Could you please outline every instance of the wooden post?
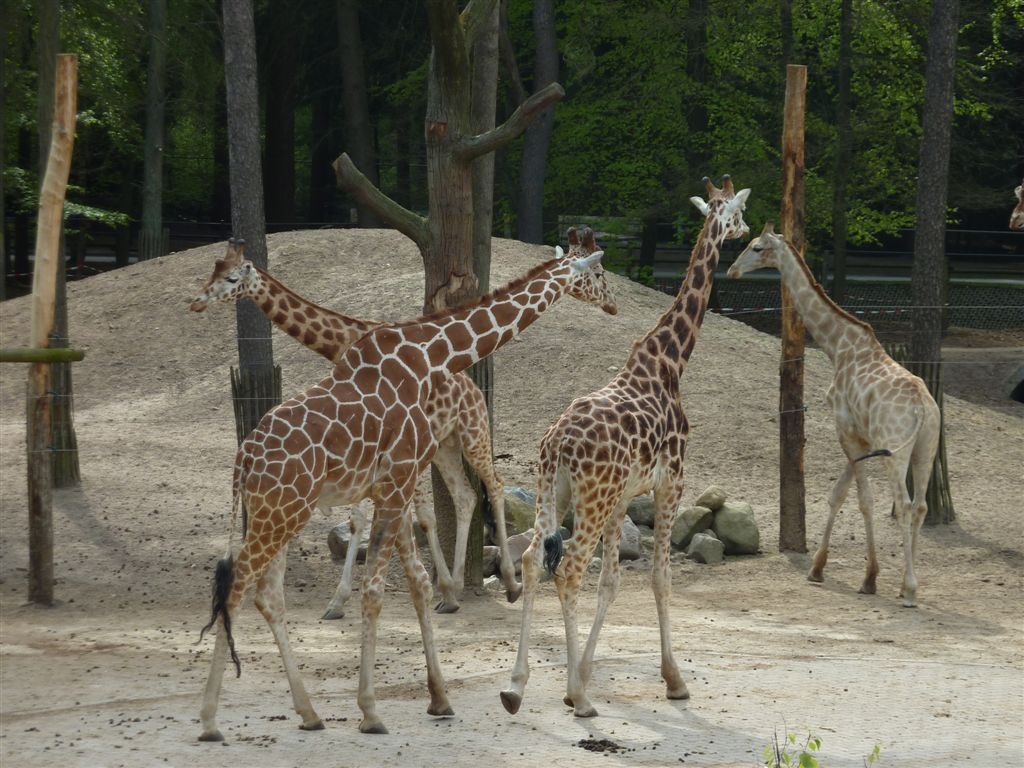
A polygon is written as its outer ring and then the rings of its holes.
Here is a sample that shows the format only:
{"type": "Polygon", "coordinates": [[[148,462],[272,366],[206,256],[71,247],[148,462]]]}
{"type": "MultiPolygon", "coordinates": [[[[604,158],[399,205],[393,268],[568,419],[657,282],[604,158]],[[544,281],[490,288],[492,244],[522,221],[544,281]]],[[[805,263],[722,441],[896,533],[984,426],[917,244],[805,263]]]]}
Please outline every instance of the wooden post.
{"type": "MultiPolygon", "coordinates": [[[[61,260],[59,252],[63,225],[63,209],[75,134],[77,91],[77,56],[69,54],[57,55],[55,96],[50,149],[40,196],[33,281],[31,345],[37,349],[49,348],[49,338],[54,325],[56,271],[61,260]]],[[[28,599],[32,602],[45,605],[53,604],[53,544],[50,445],[52,401],[50,395],[50,363],[34,363],[30,369],[28,385],[27,461],[28,467],[29,539],[28,599]]]]}
{"type": "MultiPolygon", "coordinates": [[[[780,373],[780,527],[779,545],[780,551],[806,552],[804,460],[804,402],[803,398],[805,329],[784,282],[781,286],[782,330],[780,373]]],[[[804,124],[807,71],[804,65],[787,65],[783,141],[783,187],[781,221],[781,231],[799,253],[804,251],[804,124]]]]}

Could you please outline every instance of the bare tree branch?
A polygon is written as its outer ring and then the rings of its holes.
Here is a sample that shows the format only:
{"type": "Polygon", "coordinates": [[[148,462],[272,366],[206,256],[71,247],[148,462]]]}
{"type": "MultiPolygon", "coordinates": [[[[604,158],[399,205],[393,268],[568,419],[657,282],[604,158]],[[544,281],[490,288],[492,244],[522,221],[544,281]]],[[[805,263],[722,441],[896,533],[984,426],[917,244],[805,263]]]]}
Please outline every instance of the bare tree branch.
{"type": "Polygon", "coordinates": [[[456,150],[456,155],[460,160],[468,161],[487,153],[492,152],[505,145],[525,132],[530,123],[548,108],[565,97],[565,90],[557,83],[551,83],[524,101],[504,123],[490,131],[464,140],[456,150]]]}
{"type": "Polygon", "coordinates": [[[350,194],[358,202],[373,210],[381,219],[411,239],[422,249],[429,244],[431,238],[427,220],[400,205],[385,195],[360,172],[346,152],[341,154],[332,165],[336,175],[338,186],[350,194]]]}

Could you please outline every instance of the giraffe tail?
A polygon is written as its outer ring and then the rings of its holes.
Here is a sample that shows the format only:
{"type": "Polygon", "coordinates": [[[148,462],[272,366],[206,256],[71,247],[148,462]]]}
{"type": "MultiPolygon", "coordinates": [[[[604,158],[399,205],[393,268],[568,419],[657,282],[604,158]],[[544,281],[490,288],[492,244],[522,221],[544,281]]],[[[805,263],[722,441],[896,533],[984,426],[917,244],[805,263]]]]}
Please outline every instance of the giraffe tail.
{"type": "Polygon", "coordinates": [[[556,531],[554,533],[544,538],[544,568],[553,576],[564,555],[564,544],[560,532],[556,531]]]}
{"type": "Polygon", "coordinates": [[[229,556],[218,561],[215,571],[212,600],[211,619],[201,630],[199,642],[202,642],[206,632],[212,628],[219,617],[222,621],[231,657],[236,669],[236,676],[240,677],[240,661],[236,651],[232,633],[231,618],[228,608],[228,600],[231,593],[234,578],[233,569],[233,558],[229,556]]]}
{"type": "Polygon", "coordinates": [[[874,450],[853,460],[854,463],[870,458],[882,456],[892,456],[912,444],[917,440],[923,421],[919,408],[915,412],[916,421],[909,437],[895,449],[882,449],[874,450]]]}
{"type": "Polygon", "coordinates": [[[881,449],[872,451],[853,460],[853,464],[867,459],[882,456],[892,456],[892,451],[885,449],[881,449]]]}

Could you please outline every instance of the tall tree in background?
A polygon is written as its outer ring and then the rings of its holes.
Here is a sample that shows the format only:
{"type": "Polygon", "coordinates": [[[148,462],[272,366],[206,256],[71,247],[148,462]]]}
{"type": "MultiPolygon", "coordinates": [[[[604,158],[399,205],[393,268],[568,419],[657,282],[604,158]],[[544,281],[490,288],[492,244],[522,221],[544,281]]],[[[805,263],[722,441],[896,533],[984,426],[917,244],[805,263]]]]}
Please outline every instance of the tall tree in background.
{"type": "Polygon", "coordinates": [[[853,140],[851,120],[851,43],[853,31],[852,0],[841,0],[840,10],[836,121],[837,133],[836,157],[834,177],[832,216],[834,266],[834,278],[832,288],[832,299],[841,306],[845,300],[846,288],[846,245],[848,232],[847,189],[849,182],[853,140]]]}
{"type": "MultiPolygon", "coordinates": [[[[952,130],[959,0],[934,0],[929,24],[925,98],[922,115],[922,132],[919,157],[912,287],[914,303],[910,352],[912,371],[915,363],[923,368],[927,363],[941,360],[941,344],[947,273],[945,241],[951,136],[952,130]]],[[[952,508],[946,509],[929,493],[926,523],[951,522],[953,516],[952,508]]],[[[934,397],[941,403],[941,378],[928,383],[934,397]]],[[[941,449],[935,469],[946,467],[941,449]]],[[[944,482],[933,473],[932,485],[944,482]]]]}
{"type": "MultiPolygon", "coordinates": [[[[554,109],[548,109],[538,115],[526,131],[522,154],[519,195],[517,213],[517,237],[525,243],[542,243],[544,234],[543,212],[545,172],[554,123],[554,109]]],[[[553,0],[536,0],[533,4],[533,24],[536,55],[533,83],[534,92],[558,81],[559,75],[559,55],[557,46],[553,0]]]]}
{"type": "MultiPolygon", "coordinates": [[[[245,254],[257,267],[268,268],[261,168],[260,129],[254,18],[251,0],[223,0],[223,36],[229,154],[232,228],[234,235],[246,240],[245,254]]],[[[240,439],[254,428],[267,410],[280,400],[280,373],[274,368],[270,321],[254,302],[237,302],[236,315],[239,368],[236,386],[236,415],[240,439]]]]}
{"type": "Polygon", "coordinates": [[[149,59],[147,72],[146,115],[142,195],[142,216],[139,254],[141,260],[163,255],[163,164],[165,121],[165,85],[167,38],[167,0],[149,0],[149,59]]]}
{"type": "MultiPolygon", "coordinates": [[[[491,21],[496,0],[472,0],[460,15],[456,0],[427,0],[428,20],[432,45],[428,73],[428,89],[425,127],[429,200],[429,214],[425,219],[388,198],[360,172],[346,152],[333,163],[339,184],[362,204],[374,209],[385,223],[399,230],[417,244],[424,262],[425,276],[424,311],[429,312],[453,307],[481,293],[474,267],[474,163],[522,134],[539,113],[562,98],[564,90],[555,82],[530,97],[501,125],[481,133],[473,132],[471,51],[491,21]]],[[[438,503],[444,497],[435,492],[435,508],[439,532],[451,532],[453,536],[441,542],[449,558],[454,547],[455,511],[438,503]]],[[[435,490],[442,485],[435,476],[435,490]]]]}
{"type": "MultiPolygon", "coordinates": [[[[37,92],[37,116],[40,180],[44,177],[48,158],[54,107],[56,58],[60,44],[60,0],[41,0],[37,4],[38,27],[36,42],[38,71],[37,92]]],[[[51,385],[53,392],[51,424],[52,454],[51,461],[53,486],[58,488],[74,486],[80,482],[80,470],[73,416],[73,383],[70,363],[54,363],[51,372],[51,385]]],[[[69,347],[69,341],[66,274],[66,260],[64,256],[64,237],[62,232],[60,250],[61,256],[56,273],[54,326],[50,339],[50,347],[69,347]]]]}
{"type": "MultiPolygon", "coordinates": [[[[8,261],[6,247],[6,218],[4,176],[6,164],[5,146],[6,122],[2,117],[5,113],[6,100],[7,34],[3,30],[0,34],[0,302],[6,299],[6,288],[8,273],[8,261]]],[[[0,18],[7,18],[8,6],[8,0],[0,0],[0,18]]]]}
{"type": "MultiPolygon", "coordinates": [[[[356,167],[374,187],[378,186],[379,180],[373,132],[370,118],[364,58],[357,0],[337,0],[338,38],[341,63],[342,99],[344,122],[345,145],[356,167]]],[[[371,228],[379,227],[381,220],[373,207],[357,200],[358,226],[371,228]]]]}
{"type": "Polygon", "coordinates": [[[295,125],[297,69],[297,31],[299,23],[296,17],[294,6],[287,0],[274,0],[268,4],[264,71],[268,97],[265,101],[265,154],[264,181],[266,216],[270,222],[293,222],[295,218],[296,175],[295,170],[295,125]]]}

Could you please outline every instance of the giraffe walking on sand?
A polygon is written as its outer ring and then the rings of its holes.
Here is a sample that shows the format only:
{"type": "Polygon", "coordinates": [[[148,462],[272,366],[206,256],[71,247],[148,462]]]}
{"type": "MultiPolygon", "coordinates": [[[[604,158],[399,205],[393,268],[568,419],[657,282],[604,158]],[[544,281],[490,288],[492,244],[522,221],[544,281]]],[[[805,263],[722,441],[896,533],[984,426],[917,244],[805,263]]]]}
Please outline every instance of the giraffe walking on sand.
{"type": "Polygon", "coordinates": [[[926,494],[940,435],[940,411],[923,381],[895,362],[878,342],[870,325],[852,316],[836,305],[813,278],[803,258],[783,237],[775,234],[770,221],[731,266],[728,275],[735,278],[756,269],[777,268],[807,329],[832,362],[835,375],[826,397],[834,413],[839,440],[848,462],[830,494],[829,515],[808,578],[811,582],[822,582],[833,523],[855,477],[866,533],[868,567],[859,592],[874,595],[879,567],[875,550],[872,514],[873,499],[864,459],[882,455],[884,460],[903,540],[904,568],[901,592],[904,606],[915,607],[918,582],[914,572],[914,560],[919,544],[919,531],[927,511],[926,494]],[[909,495],[906,482],[908,467],[912,473],[914,496],[909,495]]]}
{"type": "MultiPolygon", "coordinates": [[[[429,473],[423,475],[414,492],[413,506],[418,522],[426,535],[437,574],[437,587],[442,596],[435,610],[446,614],[458,610],[463,583],[468,534],[477,497],[461,463],[463,456],[481,479],[489,498],[494,520],[494,539],[500,549],[502,578],[508,601],[514,602],[522,591],[506,541],[504,510],[504,483],[493,467],[489,421],[484,395],[466,373],[458,373],[433,387],[424,405],[438,447],[432,462],[437,467],[454,501],[457,524],[452,572],[448,570],[438,539],[433,508],[427,503],[424,485],[429,473]]],[[[276,326],[316,353],[337,364],[351,345],[371,330],[385,323],[357,319],[325,308],[305,299],[244,257],[244,241],[229,240],[225,257],[216,259],[212,275],[189,307],[194,312],[203,312],[213,302],[231,303],[250,298],[276,326]]],[[[340,580],[323,618],[340,619],[352,591],[352,576],[358,548],[353,545],[348,548],[340,580]]],[[[572,227],[568,232],[570,259],[596,252],[593,232],[587,227],[580,234],[572,227]]],[[[352,542],[360,542],[368,521],[361,504],[351,507],[352,542]]]]}
{"type": "Polygon", "coordinates": [[[689,694],[673,655],[669,611],[671,584],[670,556],[671,530],[683,488],[683,456],[689,426],[680,401],[680,381],[695,344],[707,304],[722,242],[749,234],[742,214],[750,189],[735,193],[728,175],[718,190],[705,178],[708,200],[691,198],[706,218],[691,257],[688,272],[673,304],[648,334],[636,342],[622,371],[601,390],[576,399],[548,431],[541,444],[538,477],[537,517],[534,538],[522,558],[524,590],[520,640],[510,687],[499,694],[507,712],[518,712],[529,676],[528,651],[531,618],[541,567],[542,547],[545,567],[554,574],[565,625],[568,674],[566,702],[579,718],[598,714],[586,694],[598,636],[620,580],[619,545],[624,516],[630,499],[653,490],[656,510],[652,581],[660,627],[661,647],[661,673],[670,699],[687,698],[689,694]],[[604,544],[596,615],[581,659],[577,635],[577,604],[582,578],[600,538],[604,544]],[[574,530],[565,550],[557,528],[569,506],[574,507],[574,530]]]}
{"type": "Polygon", "coordinates": [[[228,653],[240,673],[231,627],[244,596],[255,586],[255,604],[270,626],[283,661],[295,708],[306,731],[324,727],[304,688],[286,631],[283,580],[287,542],[308,522],[314,508],[350,504],[371,496],[375,506],[362,593],[362,627],[358,703],[363,715],[359,728],[364,733],[386,733],[386,728],[377,713],[374,689],[377,623],[381,608],[387,566],[396,547],[409,584],[420,626],[427,666],[430,715],[452,715],[435,647],[429,608],[430,580],[417,555],[412,532],[412,515],[405,514],[419,475],[428,466],[437,447],[424,406],[433,387],[495,351],[535,321],[554,301],[566,294],[615,314],[617,309],[601,265],[601,251],[582,258],[563,258],[559,248],[556,258],[538,266],[519,279],[476,302],[400,324],[375,328],[348,349],[329,377],[269,411],[237,451],[234,471],[232,519],[226,556],[216,564],[211,623],[219,627],[200,714],[203,741],[223,740],[215,718],[228,653]],[[237,554],[232,554],[232,536],[241,503],[248,509],[249,524],[237,554]]]}

